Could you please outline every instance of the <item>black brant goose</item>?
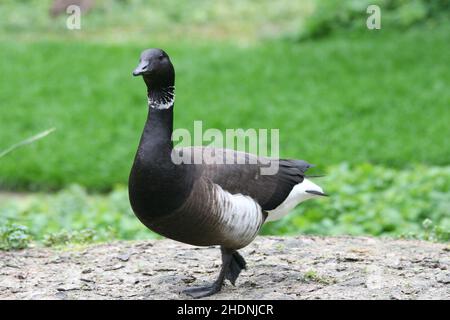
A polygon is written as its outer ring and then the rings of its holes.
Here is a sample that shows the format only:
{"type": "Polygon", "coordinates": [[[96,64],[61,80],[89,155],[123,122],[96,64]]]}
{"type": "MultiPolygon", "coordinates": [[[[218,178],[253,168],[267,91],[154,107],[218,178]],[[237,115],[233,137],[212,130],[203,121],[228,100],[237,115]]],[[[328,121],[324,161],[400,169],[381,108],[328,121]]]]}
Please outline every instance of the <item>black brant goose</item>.
{"type": "Polygon", "coordinates": [[[139,220],[151,230],[170,239],[197,246],[220,245],[222,259],[222,266],[218,278],[210,286],[189,288],[183,292],[195,298],[208,296],[220,291],[226,278],[234,285],[242,269],[246,267],[245,259],[236,251],[252,242],[264,222],[281,218],[301,202],[311,198],[325,195],[320,187],[305,178],[305,171],[312,166],[303,160],[271,159],[227,149],[217,149],[205,147],[193,147],[174,149],[171,138],[173,127],[174,85],[175,75],[174,68],[167,54],[162,49],[148,49],[141,54],[139,64],[133,73],[134,77],[142,75],[147,87],[147,94],[149,111],[129,178],[129,197],[132,208],[139,220]],[[177,152],[192,159],[196,153],[208,154],[224,158],[223,162],[205,161],[200,164],[177,163],[172,160],[172,152],[177,152]],[[267,160],[277,162],[279,170],[275,175],[262,175],[260,169],[267,164],[267,160]],[[243,165],[238,159],[247,161],[243,165]],[[234,160],[229,162],[224,159],[234,160]]]}

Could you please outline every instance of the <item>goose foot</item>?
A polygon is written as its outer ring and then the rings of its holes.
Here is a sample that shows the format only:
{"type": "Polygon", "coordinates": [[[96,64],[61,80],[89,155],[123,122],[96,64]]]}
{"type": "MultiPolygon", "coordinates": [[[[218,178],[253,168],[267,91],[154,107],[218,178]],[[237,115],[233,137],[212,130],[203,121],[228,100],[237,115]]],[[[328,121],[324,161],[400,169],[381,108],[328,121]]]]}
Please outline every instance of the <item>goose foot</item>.
{"type": "Polygon", "coordinates": [[[183,293],[196,299],[213,295],[221,290],[222,284],[217,284],[215,281],[213,284],[204,286],[194,287],[183,290],[183,293]]]}
{"type": "Polygon", "coordinates": [[[242,256],[235,250],[221,247],[222,259],[222,266],[218,277],[216,281],[210,285],[185,289],[183,293],[188,295],[196,299],[204,297],[210,296],[220,291],[226,278],[234,285],[236,280],[240,273],[242,269],[246,269],[246,263],[242,256]]]}

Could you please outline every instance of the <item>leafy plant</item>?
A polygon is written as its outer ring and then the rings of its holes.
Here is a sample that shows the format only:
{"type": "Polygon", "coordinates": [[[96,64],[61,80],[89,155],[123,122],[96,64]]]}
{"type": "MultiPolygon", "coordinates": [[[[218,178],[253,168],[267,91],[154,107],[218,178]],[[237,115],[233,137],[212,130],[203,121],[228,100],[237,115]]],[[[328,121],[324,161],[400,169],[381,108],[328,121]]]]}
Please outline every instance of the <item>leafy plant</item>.
{"type": "MultiPolygon", "coordinates": [[[[405,169],[394,169],[370,164],[350,165],[345,163],[327,168],[327,177],[314,179],[331,197],[310,200],[300,205],[285,218],[264,225],[262,233],[268,235],[295,235],[306,234],[337,235],[342,234],[384,236],[412,238],[433,241],[450,241],[450,167],[430,167],[418,165],[405,169]]],[[[0,217],[16,225],[27,227],[26,234],[47,246],[108,241],[119,239],[129,240],[158,238],[161,237],[145,228],[134,215],[130,208],[127,189],[118,185],[111,193],[102,195],[89,195],[84,188],[75,185],[54,194],[33,194],[17,199],[6,199],[0,203],[0,217]]],[[[3,247],[10,248],[12,242],[3,240],[3,247]]],[[[3,238],[7,237],[11,232],[3,233],[3,238]]]]}
{"type": "Polygon", "coordinates": [[[402,170],[397,170],[373,165],[368,163],[354,166],[343,164],[328,168],[328,177],[317,181],[331,196],[327,199],[318,199],[306,202],[298,207],[294,212],[284,219],[264,225],[263,234],[294,234],[303,233],[333,235],[344,234],[361,235],[365,234],[376,235],[404,236],[436,241],[450,241],[450,167],[435,167],[415,166],[402,170]]]}
{"type": "Polygon", "coordinates": [[[15,250],[27,248],[31,240],[31,236],[30,236],[28,228],[25,226],[13,223],[12,224],[8,223],[0,227],[0,250],[15,250]]]}
{"type": "Polygon", "coordinates": [[[401,235],[401,237],[409,239],[417,239],[431,241],[450,241],[450,229],[446,226],[435,226],[432,220],[426,218],[422,223],[422,232],[411,232],[401,235]]]}
{"type": "Polygon", "coordinates": [[[336,280],[330,277],[327,277],[318,275],[316,271],[314,270],[309,270],[304,274],[303,279],[307,282],[316,282],[324,285],[328,285],[332,284],[336,282],[336,280]]]}
{"type": "Polygon", "coordinates": [[[59,232],[47,234],[44,237],[43,241],[44,245],[49,246],[58,246],[70,244],[85,244],[94,242],[96,240],[96,234],[95,230],[89,229],[79,230],[71,231],[63,230],[59,232]]]}

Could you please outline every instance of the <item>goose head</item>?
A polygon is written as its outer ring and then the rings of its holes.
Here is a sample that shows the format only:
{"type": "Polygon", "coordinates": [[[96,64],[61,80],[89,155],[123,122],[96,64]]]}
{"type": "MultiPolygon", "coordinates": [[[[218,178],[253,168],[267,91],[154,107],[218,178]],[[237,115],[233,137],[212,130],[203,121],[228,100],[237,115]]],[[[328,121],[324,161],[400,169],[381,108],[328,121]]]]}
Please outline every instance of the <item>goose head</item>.
{"type": "Polygon", "coordinates": [[[174,68],[167,53],[160,49],[155,48],[145,50],[141,53],[138,66],[133,71],[133,76],[140,76],[142,75],[148,87],[151,86],[162,87],[173,86],[174,82],[175,75],[174,68]]]}

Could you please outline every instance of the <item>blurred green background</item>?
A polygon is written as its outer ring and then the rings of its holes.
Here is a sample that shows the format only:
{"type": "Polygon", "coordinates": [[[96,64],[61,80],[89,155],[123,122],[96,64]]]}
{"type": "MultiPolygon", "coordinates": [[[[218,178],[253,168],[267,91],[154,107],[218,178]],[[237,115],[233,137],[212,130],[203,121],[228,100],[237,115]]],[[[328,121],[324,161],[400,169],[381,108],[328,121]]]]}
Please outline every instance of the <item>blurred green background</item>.
{"type": "Polygon", "coordinates": [[[306,202],[285,219],[265,225],[263,234],[341,234],[413,237],[447,242],[450,237],[450,56],[450,0],[346,0],[260,1],[240,0],[211,1],[139,0],[83,0],[90,8],[81,15],[81,30],[67,30],[65,6],[77,0],[1,0],[0,5],[0,150],[41,131],[55,126],[56,131],[47,137],[0,158],[0,249],[23,248],[33,241],[50,245],[120,239],[143,239],[155,236],[140,224],[130,211],[126,187],[128,175],[147,111],[144,83],[130,76],[140,52],[147,47],[162,47],[169,53],[177,71],[177,94],[175,127],[193,129],[193,120],[202,120],[205,128],[280,128],[280,156],[305,159],[318,165],[314,173],[327,173],[326,177],[316,181],[332,196],[328,199],[306,202]],[[368,4],[378,4],[381,9],[381,30],[369,30],[366,26],[368,4]]]}

